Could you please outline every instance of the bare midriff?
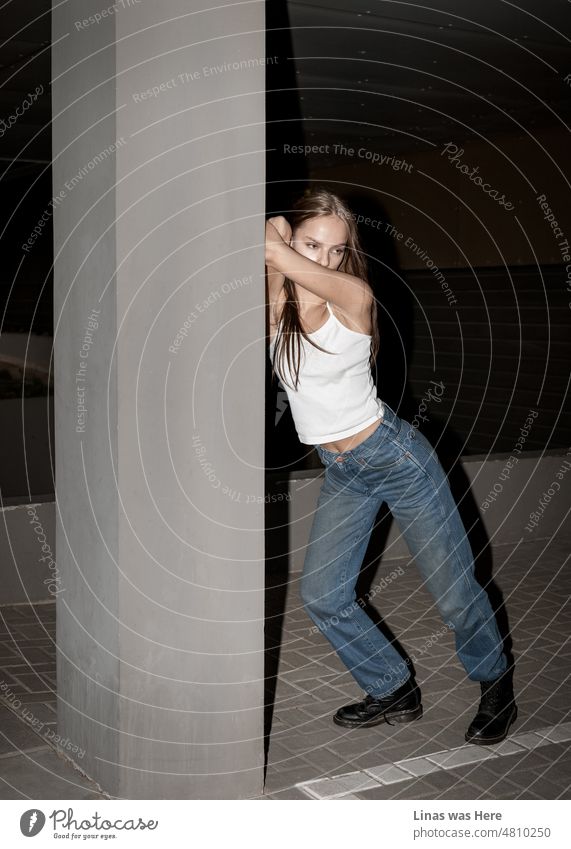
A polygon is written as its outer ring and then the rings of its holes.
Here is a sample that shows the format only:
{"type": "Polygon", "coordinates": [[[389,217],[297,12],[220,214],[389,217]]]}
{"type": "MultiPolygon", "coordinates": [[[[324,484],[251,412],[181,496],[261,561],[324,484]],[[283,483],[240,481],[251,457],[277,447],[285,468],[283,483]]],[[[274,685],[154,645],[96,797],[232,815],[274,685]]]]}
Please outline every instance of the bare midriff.
{"type": "Polygon", "coordinates": [[[321,444],[322,448],[329,451],[343,453],[341,452],[349,451],[368,438],[368,436],[374,432],[378,426],[383,422],[382,418],[372,423],[362,430],[343,439],[321,444]]]}

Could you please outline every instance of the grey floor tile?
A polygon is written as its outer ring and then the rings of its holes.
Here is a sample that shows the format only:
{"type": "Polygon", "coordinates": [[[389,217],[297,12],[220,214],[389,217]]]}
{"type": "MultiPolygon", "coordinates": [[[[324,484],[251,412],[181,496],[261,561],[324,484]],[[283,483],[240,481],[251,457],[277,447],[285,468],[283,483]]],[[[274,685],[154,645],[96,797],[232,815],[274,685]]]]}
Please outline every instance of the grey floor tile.
{"type": "Polygon", "coordinates": [[[347,763],[354,763],[360,768],[367,764],[374,766],[384,762],[393,760],[387,756],[386,752],[380,753],[378,748],[378,744],[368,744],[361,742],[350,741],[346,743],[332,743],[327,747],[347,763]]]}
{"type": "Polygon", "coordinates": [[[391,798],[395,800],[402,799],[414,800],[415,799],[428,799],[433,797],[436,791],[424,781],[414,780],[409,782],[390,785],[386,789],[391,789],[392,793],[391,798]]]}
{"type": "Polygon", "coordinates": [[[533,783],[529,785],[528,789],[540,794],[542,798],[548,800],[563,799],[567,799],[571,798],[571,785],[570,781],[558,783],[541,776],[533,783]]]}
{"type": "Polygon", "coordinates": [[[389,800],[394,799],[397,792],[396,789],[396,785],[386,785],[366,790],[358,791],[358,797],[363,800],[389,800]]]}
{"type": "MultiPolygon", "coordinates": [[[[284,749],[291,754],[311,754],[315,755],[323,747],[331,748],[332,735],[328,732],[318,732],[314,735],[301,734],[293,730],[291,730],[286,733],[278,737],[276,742],[279,741],[282,750],[284,749]]],[[[272,749],[272,742],[270,742],[270,758],[273,758],[272,749]]]]}
{"type": "Polygon", "coordinates": [[[391,764],[389,765],[384,765],[368,768],[365,772],[382,784],[393,784],[404,781],[410,781],[410,774],[405,770],[395,765],[391,764]]]}
{"type": "Polygon", "coordinates": [[[510,775],[497,776],[487,775],[479,768],[464,774],[463,778],[479,788],[483,792],[487,792],[493,795],[498,795],[502,793],[507,793],[511,794],[520,792],[522,786],[515,780],[511,780],[510,775]]]}
{"type": "Polygon", "coordinates": [[[549,740],[556,743],[563,742],[571,742],[571,721],[569,722],[559,723],[553,727],[543,731],[541,729],[537,729],[537,733],[549,740]]]}
{"type": "Polygon", "coordinates": [[[344,769],[338,771],[347,771],[360,769],[362,770],[371,767],[376,767],[384,763],[391,763],[392,759],[384,751],[380,751],[375,748],[370,751],[362,752],[356,757],[352,757],[348,755],[344,756],[339,756],[344,764],[344,769]]]}
{"type": "Polygon", "coordinates": [[[0,709],[0,757],[29,748],[34,748],[45,744],[36,732],[31,728],[20,718],[5,708],[0,709]]]}
{"type": "Polygon", "coordinates": [[[25,793],[28,798],[35,799],[84,799],[103,798],[90,781],[82,777],[73,767],[62,761],[54,751],[50,750],[36,753],[31,756],[21,755],[12,758],[0,759],[0,778],[12,785],[18,792],[25,793]]]}
{"type": "Polygon", "coordinates": [[[308,792],[316,797],[322,799],[339,797],[351,793],[358,793],[377,786],[376,780],[370,776],[359,771],[343,775],[336,776],[329,779],[323,779],[307,783],[303,785],[304,792],[308,792]]]}
{"type": "Polygon", "coordinates": [[[272,800],[297,800],[314,801],[306,794],[295,787],[291,787],[284,790],[268,794],[268,798],[272,800]]]}
{"type": "MultiPolygon", "coordinates": [[[[292,749],[298,750],[302,748],[310,752],[323,746],[327,746],[336,739],[334,726],[311,729],[307,727],[305,728],[289,728],[282,733],[276,734],[276,742],[280,742],[282,746],[292,749]]],[[[271,745],[272,741],[270,741],[270,753],[271,751],[271,745]]]]}
{"type": "Polygon", "coordinates": [[[20,665],[25,662],[34,666],[37,663],[50,665],[55,663],[55,648],[53,653],[48,646],[29,645],[20,643],[19,646],[21,650],[17,656],[20,665]]]}
{"type": "MultiPolygon", "coordinates": [[[[438,795],[438,799],[461,800],[475,800],[482,799],[484,792],[482,789],[474,785],[464,783],[460,783],[446,790],[442,790],[438,795]]],[[[485,795],[488,796],[487,792],[485,795]]]]}
{"type": "Polygon", "coordinates": [[[410,758],[395,762],[395,765],[416,776],[422,776],[438,770],[441,767],[425,758],[410,758]]]}
{"type": "Polygon", "coordinates": [[[324,684],[324,678],[329,677],[333,677],[334,673],[328,673],[324,671],[321,665],[312,663],[296,668],[282,672],[282,677],[285,681],[297,683],[306,681],[310,681],[314,682],[319,679],[324,684]]]}
{"type": "Polygon", "coordinates": [[[31,692],[51,692],[53,689],[53,684],[47,683],[44,676],[37,675],[33,673],[25,673],[23,674],[13,674],[14,679],[19,683],[24,685],[27,690],[31,692]]]}
{"type": "Polygon", "coordinates": [[[21,792],[13,787],[9,781],[5,780],[0,777],[0,800],[19,799],[25,799],[30,798],[25,792],[21,792]]]}
{"type": "Polygon", "coordinates": [[[541,746],[549,745],[549,740],[533,731],[521,731],[511,735],[510,739],[517,744],[529,750],[537,748],[541,746]]]}
{"type": "MultiPolygon", "coordinates": [[[[472,783],[463,775],[451,770],[447,771],[442,771],[430,774],[424,777],[426,784],[432,787],[436,790],[441,791],[466,785],[473,787],[472,783]]],[[[478,788],[478,794],[482,791],[478,788]]]]}
{"type": "Polygon", "coordinates": [[[311,781],[329,777],[318,770],[312,765],[302,763],[292,768],[285,770],[268,769],[266,775],[266,788],[267,792],[276,792],[285,788],[293,786],[301,782],[311,781]]]}
{"type": "Polygon", "coordinates": [[[542,780],[540,772],[536,771],[521,770],[509,776],[512,783],[522,790],[530,790],[540,795],[541,797],[541,786],[542,780]]]}
{"type": "Polygon", "coordinates": [[[280,745],[280,743],[273,741],[270,746],[270,750],[268,758],[268,767],[274,768],[281,767],[287,768],[288,764],[292,763],[303,757],[299,752],[293,752],[285,746],[280,745]]]}
{"type": "Polygon", "coordinates": [[[324,747],[314,752],[309,752],[304,754],[304,759],[314,766],[316,773],[320,771],[328,773],[342,773],[358,768],[351,764],[347,764],[347,760],[324,747]]]}
{"type": "Polygon", "coordinates": [[[26,692],[18,696],[19,699],[28,703],[34,702],[49,703],[56,704],[57,695],[55,691],[47,691],[35,693],[26,692]]]}
{"type": "Polygon", "coordinates": [[[492,752],[488,751],[487,747],[469,745],[443,753],[426,755],[427,759],[442,767],[444,769],[452,769],[462,766],[466,764],[475,763],[496,757],[492,752]]]}

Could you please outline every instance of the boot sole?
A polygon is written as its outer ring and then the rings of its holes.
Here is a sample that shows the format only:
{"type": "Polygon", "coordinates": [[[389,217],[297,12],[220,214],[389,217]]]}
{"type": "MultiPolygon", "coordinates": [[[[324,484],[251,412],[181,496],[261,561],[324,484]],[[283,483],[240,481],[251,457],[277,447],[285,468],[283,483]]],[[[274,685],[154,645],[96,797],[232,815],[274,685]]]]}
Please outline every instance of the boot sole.
{"type": "Polygon", "coordinates": [[[345,727],[355,728],[360,727],[371,727],[385,722],[385,715],[391,722],[404,723],[411,722],[421,718],[423,712],[422,703],[415,708],[404,711],[386,712],[378,715],[368,720],[360,721],[340,718],[336,715],[333,716],[333,722],[338,725],[345,727]]]}
{"type": "Polygon", "coordinates": [[[472,737],[468,735],[468,733],[465,734],[465,740],[473,744],[480,745],[492,745],[503,741],[507,736],[511,725],[516,721],[518,713],[517,706],[514,706],[511,716],[503,733],[494,737],[484,738],[472,737]]]}

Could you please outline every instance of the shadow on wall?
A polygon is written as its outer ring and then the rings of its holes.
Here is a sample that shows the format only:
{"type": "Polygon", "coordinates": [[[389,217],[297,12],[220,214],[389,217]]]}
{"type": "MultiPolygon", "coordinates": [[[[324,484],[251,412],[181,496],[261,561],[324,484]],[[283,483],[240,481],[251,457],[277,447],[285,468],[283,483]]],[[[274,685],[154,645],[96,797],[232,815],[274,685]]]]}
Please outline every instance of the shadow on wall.
{"type": "MultiPolygon", "coordinates": [[[[266,5],[266,55],[276,60],[266,64],[266,175],[266,216],[283,214],[287,216],[294,200],[303,193],[308,184],[308,176],[305,158],[284,154],[284,145],[303,145],[304,136],[295,68],[292,58],[293,50],[288,9],[286,0],[267,0],[266,5]]],[[[266,382],[266,467],[268,471],[315,467],[319,464],[315,450],[299,442],[283,390],[279,388],[277,379],[272,381],[271,362],[267,353],[266,382]]]]}

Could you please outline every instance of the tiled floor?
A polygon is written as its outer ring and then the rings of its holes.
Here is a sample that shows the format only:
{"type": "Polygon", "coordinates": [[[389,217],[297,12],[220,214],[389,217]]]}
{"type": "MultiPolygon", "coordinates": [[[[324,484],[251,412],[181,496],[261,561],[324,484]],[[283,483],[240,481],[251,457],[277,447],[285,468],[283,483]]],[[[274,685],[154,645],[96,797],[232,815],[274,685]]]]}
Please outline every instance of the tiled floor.
{"type": "Polygon", "coordinates": [[[0,608],[0,799],[80,799],[109,798],[97,786],[56,751],[57,718],[56,714],[55,603],[37,605],[6,607],[0,608]]]}
{"type": "MultiPolygon", "coordinates": [[[[452,632],[441,633],[431,647],[423,651],[431,634],[442,632],[442,623],[430,597],[421,587],[416,569],[400,560],[406,572],[375,598],[376,606],[409,655],[414,655],[416,676],[422,691],[424,714],[420,720],[406,725],[381,725],[368,729],[344,729],[332,724],[331,716],[341,704],[362,699],[363,693],[322,634],[316,634],[300,603],[297,574],[290,579],[279,657],[275,710],[272,724],[265,795],[273,799],[341,797],[399,799],[490,798],[571,799],[571,638],[571,572],[568,561],[571,540],[562,538],[495,547],[492,551],[494,581],[504,596],[516,665],[514,683],[519,713],[508,738],[520,741],[500,754],[500,746],[478,747],[464,742],[464,733],[477,708],[480,694],[479,685],[468,680],[456,656],[452,632]],[[425,760],[416,762],[419,771],[424,763],[425,774],[415,778],[392,765],[401,760],[435,756],[435,770],[429,772],[425,760]],[[435,753],[456,749],[453,757],[435,753]]],[[[395,561],[383,559],[377,569],[376,582],[395,568],[395,561]]]]}
{"type": "MultiPolygon", "coordinates": [[[[505,599],[516,662],[515,686],[519,715],[507,741],[496,747],[477,747],[464,743],[464,732],[478,704],[479,686],[467,680],[454,652],[453,634],[444,630],[430,598],[420,586],[415,569],[398,560],[406,572],[375,598],[376,606],[409,654],[414,656],[417,679],[422,689],[424,710],[422,719],[411,724],[348,730],[332,724],[331,716],[340,705],[363,696],[356,683],[302,609],[298,592],[299,573],[289,577],[281,638],[276,639],[270,616],[268,657],[273,660],[278,673],[270,738],[269,759],[264,799],[311,799],[337,797],[347,799],[571,799],[571,691],[569,675],[571,652],[570,569],[564,565],[571,548],[570,539],[532,541],[493,549],[494,578],[505,599]],[[430,648],[425,648],[431,634],[440,634],[430,648]]],[[[55,633],[55,604],[0,608],[0,798],[62,799],[107,798],[107,794],[56,752],[55,633]]],[[[396,560],[382,559],[376,574],[377,582],[397,566],[396,560]]]]}

